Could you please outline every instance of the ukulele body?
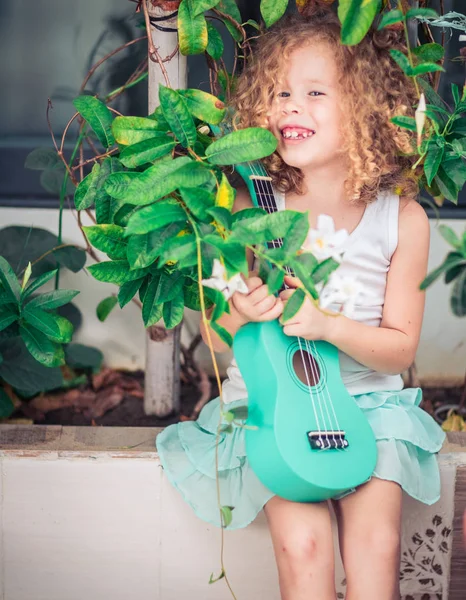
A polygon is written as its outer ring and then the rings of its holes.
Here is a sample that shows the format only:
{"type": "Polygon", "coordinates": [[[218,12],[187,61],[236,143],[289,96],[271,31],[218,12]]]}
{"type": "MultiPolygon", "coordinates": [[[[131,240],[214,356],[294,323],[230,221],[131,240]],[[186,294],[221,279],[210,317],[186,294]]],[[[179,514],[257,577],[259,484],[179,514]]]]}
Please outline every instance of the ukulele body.
{"type": "Polygon", "coordinates": [[[251,322],[239,329],[234,338],[233,348],[235,357],[248,391],[248,416],[245,424],[253,428],[245,430],[246,453],[252,469],[264,485],[277,495],[289,500],[303,502],[318,502],[338,495],[367,481],[375,468],[377,453],[374,434],[366,418],[346,389],[341,379],[337,348],[323,341],[307,343],[305,339],[285,336],[280,323],[276,320],[262,323],[251,322]],[[308,373],[314,375],[311,384],[303,383],[294,366],[301,356],[301,351],[312,353],[311,364],[306,361],[308,373]]]}

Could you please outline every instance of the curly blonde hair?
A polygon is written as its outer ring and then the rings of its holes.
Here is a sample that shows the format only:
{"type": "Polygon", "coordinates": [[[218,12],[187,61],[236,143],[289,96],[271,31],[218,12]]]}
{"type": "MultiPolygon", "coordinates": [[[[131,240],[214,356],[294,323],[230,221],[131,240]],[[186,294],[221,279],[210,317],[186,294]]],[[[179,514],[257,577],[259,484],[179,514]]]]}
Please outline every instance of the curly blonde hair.
{"type": "MultiPolygon", "coordinates": [[[[253,57],[239,78],[232,102],[237,114],[236,126],[241,128],[258,126],[268,128],[267,113],[272,104],[277,84],[291,53],[306,44],[326,43],[333,52],[339,69],[339,84],[345,118],[342,125],[343,149],[349,164],[345,190],[350,200],[368,203],[374,200],[380,191],[391,190],[407,198],[416,198],[419,192],[419,184],[411,168],[415,161],[415,133],[392,124],[389,118],[400,115],[414,116],[417,97],[413,82],[402,71],[389,55],[391,48],[406,51],[400,32],[391,30],[371,31],[357,46],[345,46],[340,43],[341,26],[336,15],[328,9],[308,16],[292,15],[283,19],[259,38],[253,57]]],[[[287,165],[275,151],[263,161],[275,185],[284,192],[304,193],[303,175],[300,169],[287,165]]]]}

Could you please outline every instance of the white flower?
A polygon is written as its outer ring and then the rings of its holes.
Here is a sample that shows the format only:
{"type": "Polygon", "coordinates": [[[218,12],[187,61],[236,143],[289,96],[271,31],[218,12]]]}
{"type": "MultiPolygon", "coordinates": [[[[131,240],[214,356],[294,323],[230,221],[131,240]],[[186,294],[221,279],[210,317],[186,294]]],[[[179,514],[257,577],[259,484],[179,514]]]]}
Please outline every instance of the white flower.
{"type": "Polygon", "coordinates": [[[319,215],[317,218],[317,229],[310,229],[303,246],[306,250],[310,250],[318,260],[324,260],[331,257],[340,262],[343,251],[340,248],[348,238],[348,233],[345,228],[335,231],[335,224],[329,215],[319,215]]]}
{"type": "Polygon", "coordinates": [[[322,309],[327,309],[330,305],[335,304],[340,305],[339,312],[351,319],[354,315],[356,303],[362,293],[362,285],[354,278],[350,276],[340,276],[337,272],[333,272],[330,276],[328,283],[325,286],[319,296],[319,304],[322,309]]]}
{"type": "Polygon", "coordinates": [[[204,286],[221,291],[227,301],[230,299],[233,294],[237,291],[241,293],[247,294],[249,291],[244,281],[239,273],[235,275],[230,279],[227,279],[226,270],[223,264],[218,259],[214,259],[212,277],[208,279],[204,279],[201,281],[204,286]]]}
{"type": "Polygon", "coordinates": [[[415,112],[415,117],[416,125],[418,140],[417,139],[418,147],[421,143],[422,139],[422,133],[424,128],[426,117],[426,105],[425,96],[422,92],[420,99],[418,107],[415,112]]]}
{"type": "Polygon", "coordinates": [[[340,262],[342,251],[340,248],[348,237],[348,232],[344,229],[335,232],[335,225],[332,217],[328,215],[320,214],[317,220],[317,229],[310,229],[307,237],[302,247],[311,251],[318,260],[324,260],[331,257],[340,262]]]}

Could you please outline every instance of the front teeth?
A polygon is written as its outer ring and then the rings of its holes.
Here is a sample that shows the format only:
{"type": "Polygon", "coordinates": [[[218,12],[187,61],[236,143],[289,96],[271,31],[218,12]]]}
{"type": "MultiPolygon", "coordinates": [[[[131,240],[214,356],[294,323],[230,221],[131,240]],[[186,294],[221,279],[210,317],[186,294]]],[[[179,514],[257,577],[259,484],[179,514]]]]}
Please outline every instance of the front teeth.
{"type": "Polygon", "coordinates": [[[299,137],[303,138],[301,139],[306,139],[307,137],[311,137],[314,133],[310,131],[308,132],[304,132],[300,134],[296,131],[287,131],[282,134],[284,138],[292,138],[296,139],[299,137]]]}

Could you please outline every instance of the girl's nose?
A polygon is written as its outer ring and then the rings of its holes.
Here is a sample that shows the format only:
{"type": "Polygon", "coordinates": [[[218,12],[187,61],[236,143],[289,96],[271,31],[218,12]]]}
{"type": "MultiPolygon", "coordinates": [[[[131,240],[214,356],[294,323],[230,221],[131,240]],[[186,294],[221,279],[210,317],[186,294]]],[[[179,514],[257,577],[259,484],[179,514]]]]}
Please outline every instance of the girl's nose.
{"type": "Polygon", "coordinates": [[[286,102],[282,105],[282,110],[284,114],[300,114],[302,111],[302,107],[299,102],[295,101],[297,100],[292,98],[287,98],[286,102]]]}

